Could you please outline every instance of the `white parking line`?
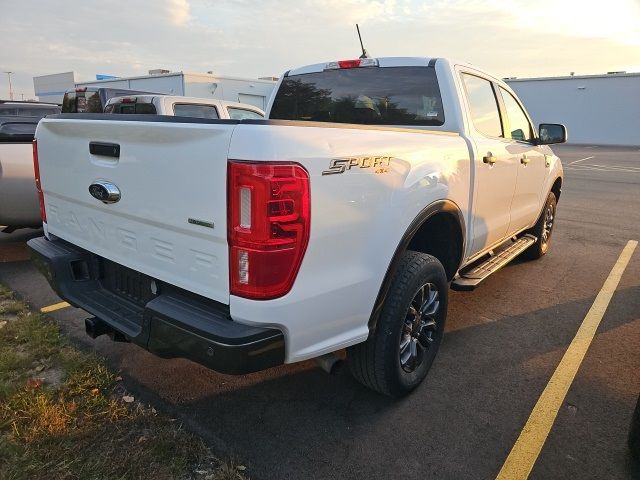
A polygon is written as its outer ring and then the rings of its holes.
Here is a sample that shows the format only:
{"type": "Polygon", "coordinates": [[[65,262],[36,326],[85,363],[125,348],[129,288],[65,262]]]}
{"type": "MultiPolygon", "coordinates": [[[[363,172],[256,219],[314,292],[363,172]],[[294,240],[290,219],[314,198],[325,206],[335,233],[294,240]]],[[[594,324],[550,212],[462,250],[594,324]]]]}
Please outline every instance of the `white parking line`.
{"type": "Polygon", "coordinates": [[[587,160],[594,158],[594,156],[588,156],[590,157],[581,158],[583,159],[576,160],[572,162],[567,165],[568,166],[575,164],[582,161],[587,160]]]}
{"type": "Polygon", "coordinates": [[[587,164],[585,165],[579,165],[573,166],[569,165],[564,169],[569,170],[592,171],[615,173],[619,172],[636,173],[640,173],[640,170],[632,170],[628,168],[616,166],[612,166],[596,165],[587,164]]]}
{"type": "Polygon", "coordinates": [[[607,168],[614,169],[619,169],[627,171],[629,170],[634,171],[640,171],[640,167],[627,166],[607,165],[603,165],[593,164],[592,166],[607,168]]]}

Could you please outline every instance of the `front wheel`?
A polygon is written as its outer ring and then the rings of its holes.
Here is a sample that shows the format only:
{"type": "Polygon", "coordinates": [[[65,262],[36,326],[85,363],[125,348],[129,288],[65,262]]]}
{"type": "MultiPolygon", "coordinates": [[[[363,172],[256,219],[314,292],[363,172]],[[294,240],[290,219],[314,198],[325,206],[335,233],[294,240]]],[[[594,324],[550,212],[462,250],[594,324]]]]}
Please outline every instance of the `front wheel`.
{"type": "Polygon", "coordinates": [[[545,203],[544,209],[534,227],[528,232],[537,237],[537,241],[526,250],[523,255],[526,258],[533,260],[538,259],[545,255],[549,250],[551,238],[555,221],[557,201],[554,193],[550,192],[545,203]]]}
{"type": "Polygon", "coordinates": [[[366,386],[383,394],[398,397],[408,393],[420,384],[427,374],[434,360],[443,336],[447,310],[448,292],[448,284],[444,268],[437,259],[429,255],[408,250],[403,255],[384,303],[375,332],[363,343],[350,347],[347,351],[349,367],[354,377],[366,386]]]}

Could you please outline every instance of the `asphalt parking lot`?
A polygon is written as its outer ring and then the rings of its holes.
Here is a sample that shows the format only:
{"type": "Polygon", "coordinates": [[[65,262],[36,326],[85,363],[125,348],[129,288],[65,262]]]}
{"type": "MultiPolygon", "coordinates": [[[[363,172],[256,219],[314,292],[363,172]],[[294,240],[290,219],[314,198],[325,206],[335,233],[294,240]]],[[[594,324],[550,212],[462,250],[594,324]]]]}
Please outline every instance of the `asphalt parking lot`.
{"type": "MultiPolygon", "coordinates": [[[[554,148],[565,164],[565,176],[550,254],[536,262],[515,261],[471,293],[451,292],[447,334],[430,375],[413,394],[399,401],[382,397],[360,386],[345,372],[329,377],[311,361],[241,377],[224,376],[184,360],[161,360],[132,345],[111,343],[108,339],[90,340],[84,335],[85,312],[68,307],[52,312],[74,339],[108,357],[138,397],[156,403],[200,434],[219,452],[240,458],[252,479],[404,478],[495,479],[542,393],[628,241],[640,239],[640,148],[589,146],[559,146],[554,148]]],[[[637,249],[624,273],[533,468],[530,478],[640,479],[640,470],[631,462],[626,449],[627,429],[640,388],[640,253],[637,249]]],[[[28,261],[23,241],[38,232],[20,230],[10,235],[0,234],[0,281],[15,290],[38,309],[60,301],[28,261]]]]}

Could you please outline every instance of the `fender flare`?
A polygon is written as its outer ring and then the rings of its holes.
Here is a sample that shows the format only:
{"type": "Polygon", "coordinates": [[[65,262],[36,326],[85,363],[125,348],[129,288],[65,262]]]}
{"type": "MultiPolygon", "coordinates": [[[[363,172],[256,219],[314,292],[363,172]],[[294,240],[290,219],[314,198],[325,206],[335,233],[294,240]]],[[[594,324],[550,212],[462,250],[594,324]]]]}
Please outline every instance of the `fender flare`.
{"type": "Polygon", "coordinates": [[[464,217],[459,207],[453,201],[444,199],[435,201],[424,208],[415,218],[411,223],[402,237],[395,251],[391,261],[388,267],[374,305],[368,324],[370,333],[375,331],[380,314],[390,288],[392,280],[396,272],[399,261],[402,255],[406,250],[412,239],[423,224],[432,216],[439,213],[446,213],[451,214],[456,217],[462,234],[462,239],[460,261],[462,261],[466,247],[466,230],[464,217]]]}

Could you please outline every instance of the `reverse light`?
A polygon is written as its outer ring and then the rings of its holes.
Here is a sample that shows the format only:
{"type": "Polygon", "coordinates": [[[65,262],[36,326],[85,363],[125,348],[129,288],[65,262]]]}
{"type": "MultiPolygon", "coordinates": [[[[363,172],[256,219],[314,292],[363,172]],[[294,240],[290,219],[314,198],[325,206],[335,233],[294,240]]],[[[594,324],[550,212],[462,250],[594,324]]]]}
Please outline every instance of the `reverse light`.
{"type": "Polygon", "coordinates": [[[39,164],[38,155],[37,140],[35,138],[32,143],[34,172],[35,178],[36,189],[38,197],[40,210],[41,219],[45,224],[47,221],[46,212],[43,192],[41,184],[39,164]]]}
{"type": "Polygon", "coordinates": [[[346,60],[342,60],[335,62],[331,62],[326,64],[324,70],[338,69],[345,69],[367,67],[375,67],[379,66],[378,60],[370,58],[357,58],[359,59],[346,60]]]}
{"type": "Polygon", "coordinates": [[[228,234],[231,294],[252,299],[271,299],[285,295],[292,288],[307,247],[310,229],[310,197],[309,174],[301,165],[293,163],[271,162],[250,162],[230,161],[228,165],[228,234]]]}

